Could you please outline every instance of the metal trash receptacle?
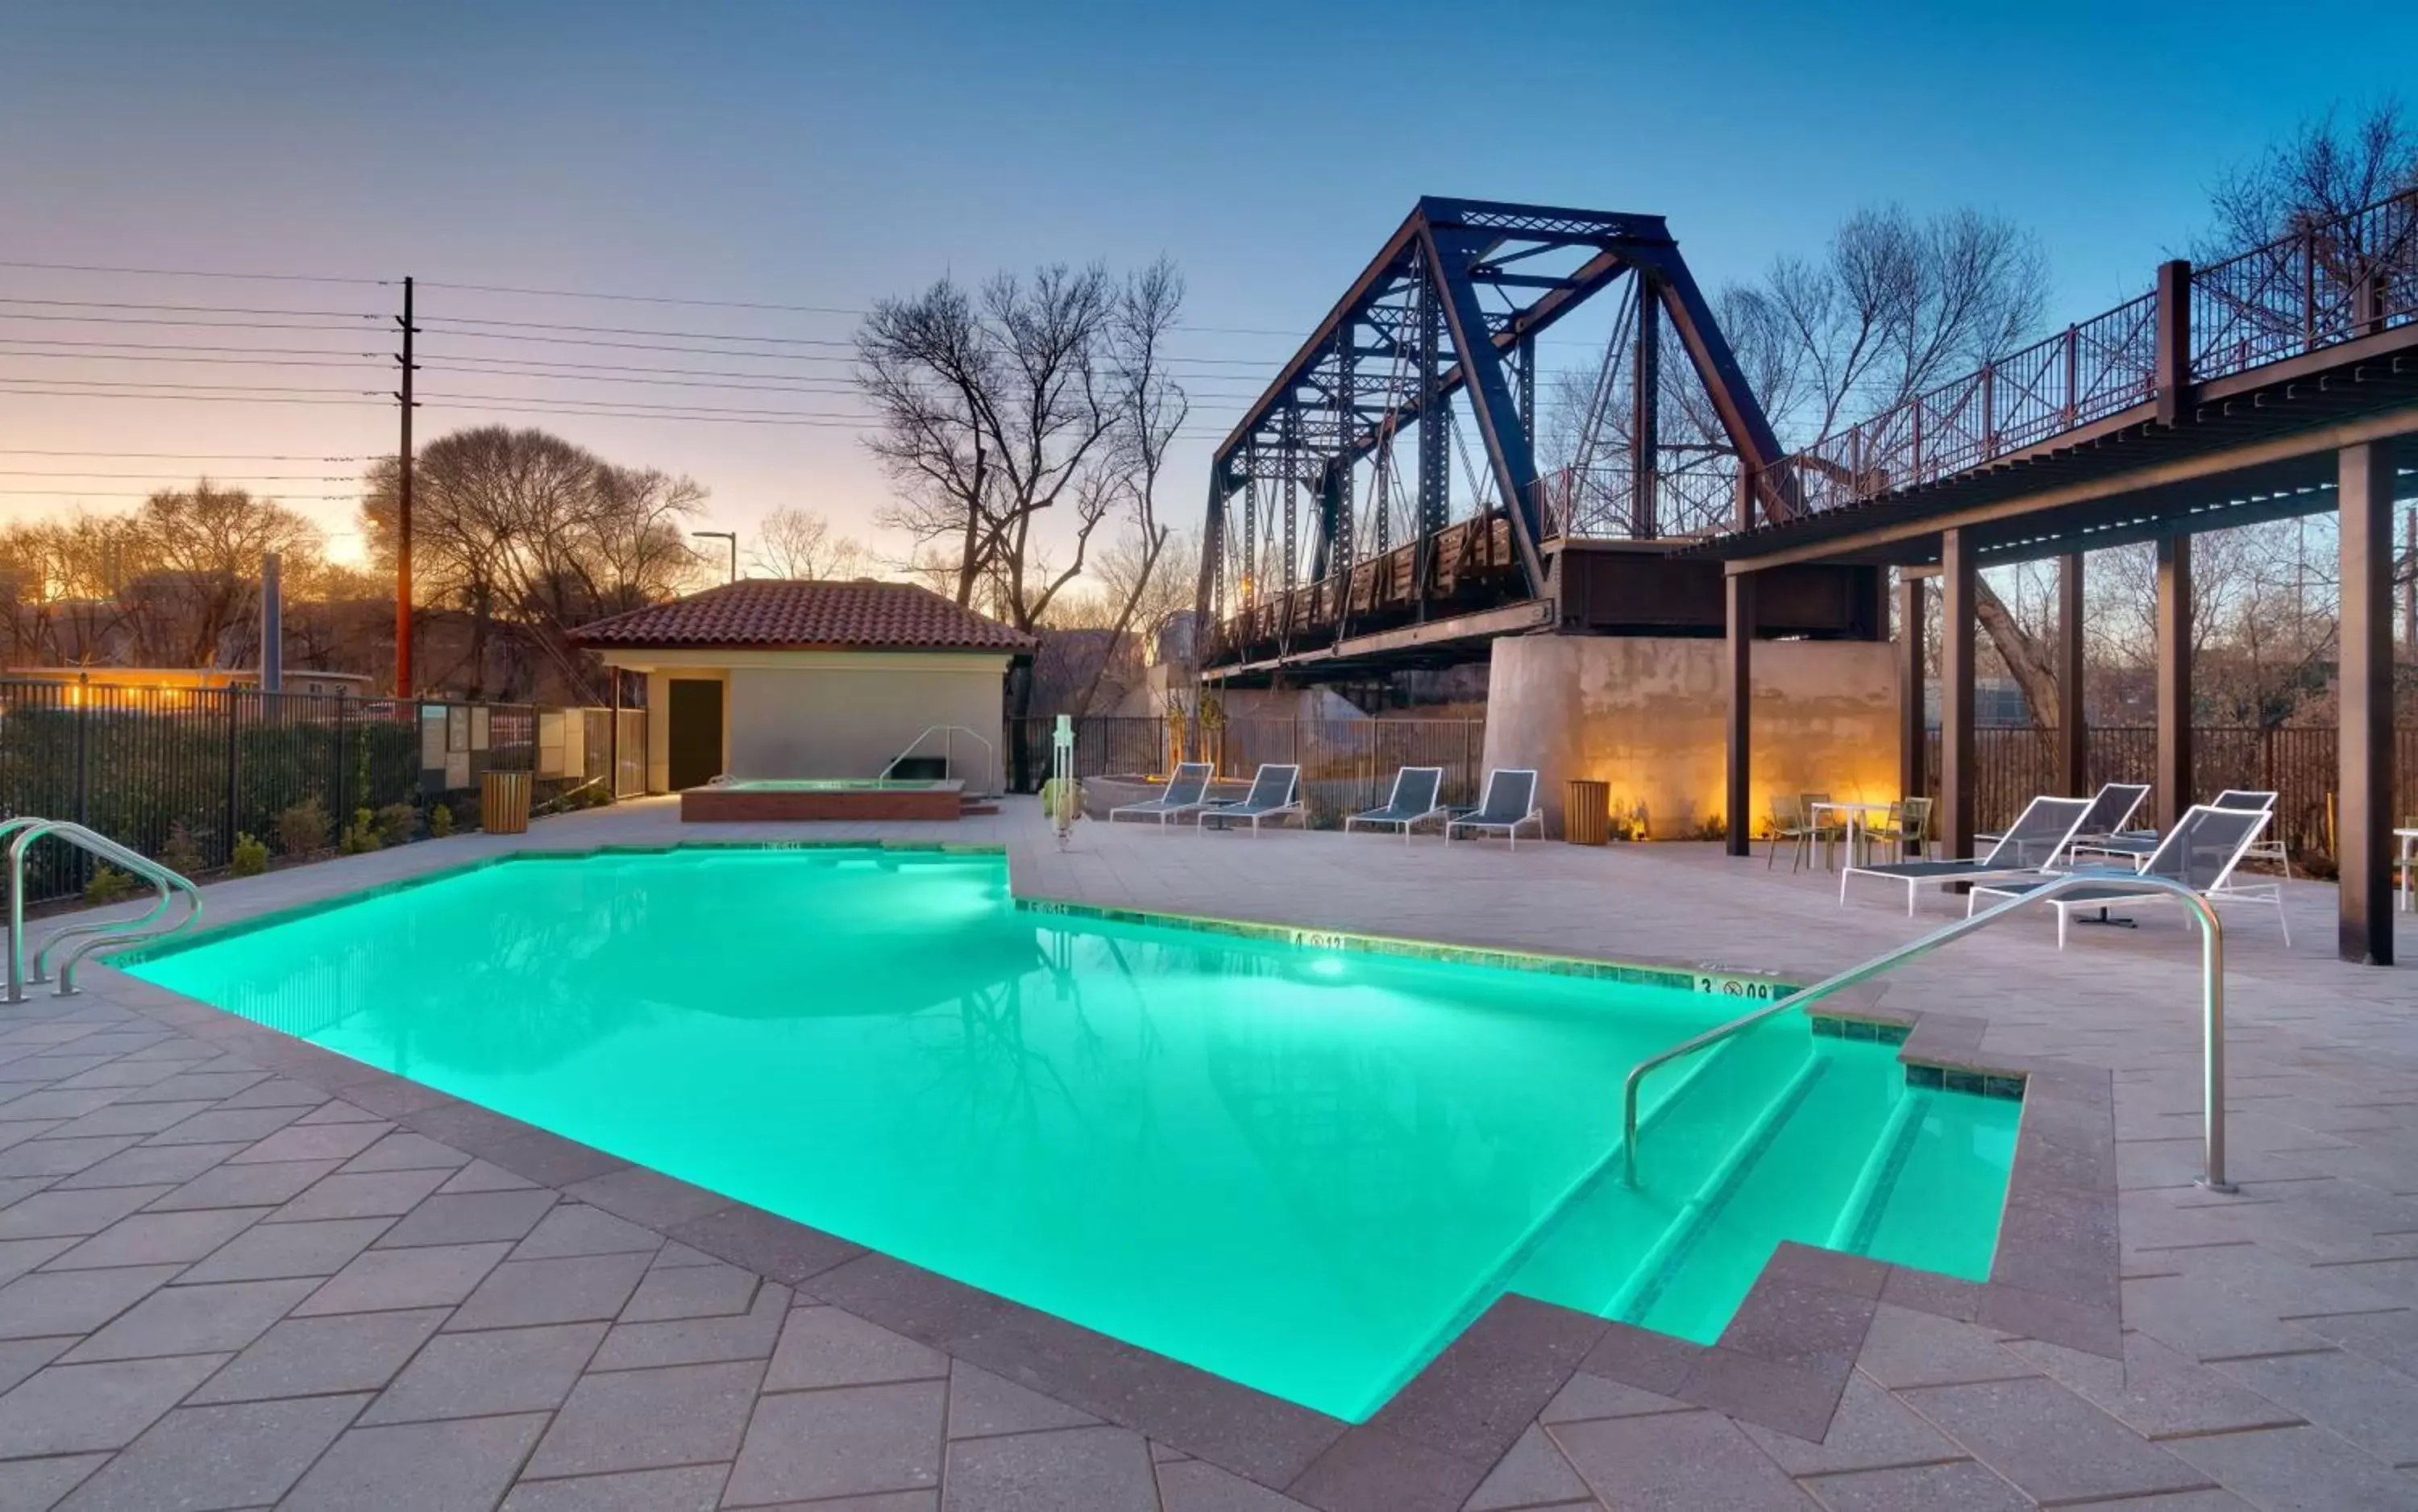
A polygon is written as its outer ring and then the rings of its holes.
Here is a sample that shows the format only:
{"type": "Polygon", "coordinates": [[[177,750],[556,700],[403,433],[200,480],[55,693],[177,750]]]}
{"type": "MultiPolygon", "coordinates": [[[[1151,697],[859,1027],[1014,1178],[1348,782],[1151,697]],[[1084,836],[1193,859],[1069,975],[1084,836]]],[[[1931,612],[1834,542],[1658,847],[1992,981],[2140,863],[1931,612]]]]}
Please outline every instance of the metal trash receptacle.
{"type": "Polygon", "coordinates": [[[1567,782],[1563,823],[1565,842],[1576,845],[1599,846],[1607,844],[1610,836],[1610,789],[1608,782],[1586,779],[1570,779],[1567,782]]]}
{"type": "Polygon", "coordinates": [[[514,771],[489,771],[482,775],[481,800],[481,828],[490,833],[522,833],[528,831],[530,816],[532,781],[530,772],[514,771]]]}

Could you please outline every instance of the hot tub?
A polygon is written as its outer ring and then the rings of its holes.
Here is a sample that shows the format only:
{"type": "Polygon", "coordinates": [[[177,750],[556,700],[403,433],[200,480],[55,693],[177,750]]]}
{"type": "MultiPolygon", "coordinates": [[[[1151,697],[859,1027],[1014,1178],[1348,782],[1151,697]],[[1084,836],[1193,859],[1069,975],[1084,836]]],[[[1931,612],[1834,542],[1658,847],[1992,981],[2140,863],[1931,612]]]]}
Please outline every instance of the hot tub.
{"type": "Polygon", "coordinates": [[[956,820],[962,813],[962,782],[955,780],[935,781],[865,779],[767,779],[717,783],[681,791],[681,819],[684,822],[815,821],[853,820],[956,820]]]}

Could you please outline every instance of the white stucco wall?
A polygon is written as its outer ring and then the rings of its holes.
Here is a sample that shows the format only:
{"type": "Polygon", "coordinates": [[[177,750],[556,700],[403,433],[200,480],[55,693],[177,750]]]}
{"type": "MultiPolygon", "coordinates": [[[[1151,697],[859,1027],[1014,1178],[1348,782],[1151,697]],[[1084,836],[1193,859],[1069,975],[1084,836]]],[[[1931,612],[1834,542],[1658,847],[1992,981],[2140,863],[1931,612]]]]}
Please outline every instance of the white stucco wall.
{"type": "MultiPolygon", "coordinates": [[[[725,769],[733,778],[871,777],[929,725],[956,725],[981,733],[1003,760],[1003,680],[1010,660],[1003,655],[824,652],[620,652],[608,660],[649,673],[649,787],[656,792],[667,789],[668,684],[672,678],[718,678],[725,681],[725,769]]],[[[1004,780],[986,752],[961,735],[955,741],[956,773],[972,789],[1004,780]]],[[[935,735],[918,754],[943,755],[943,737],[935,735]]]]}
{"type": "MultiPolygon", "coordinates": [[[[1499,639],[1492,644],[1485,741],[1486,765],[1536,768],[1550,827],[1558,834],[1566,778],[1607,780],[1615,815],[1631,815],[1643,807],[1652,838],[1691,838],[1724,816],[1726,645],[1719,639],[1538,635],[1499,639]]],[[[1768,815],[1770,795],[1822,790],[1843,800],[1883,802],[1898,798],[1898,676],[1891,646],[1885,642],[1758,641],[1752,649],[1752,761],[1755,824],[1768,815]]]]}

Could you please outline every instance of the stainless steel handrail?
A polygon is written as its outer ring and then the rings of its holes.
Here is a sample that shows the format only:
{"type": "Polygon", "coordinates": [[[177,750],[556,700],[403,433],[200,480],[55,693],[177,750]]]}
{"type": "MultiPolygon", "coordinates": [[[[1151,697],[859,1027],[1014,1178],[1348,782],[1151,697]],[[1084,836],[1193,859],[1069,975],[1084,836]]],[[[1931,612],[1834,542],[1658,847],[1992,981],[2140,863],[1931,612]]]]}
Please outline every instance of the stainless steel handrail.
{"type": "Polygon", "coordinates": [[[181,874],[83,825],[71,821],[23,817],[0,822],[0,837],[14,836],[9,841],[6,877],[8,889],[7,999],[10,1004],[26,1001],[25,985],[50,980],[52,955],[69,939],[84,939],[84,942],[58,963],[56,996],[72,997],[74,970],[86,955],[104,948],[165,936],[191,925],[201,917],[203,903],[198,888],[181,874]],[[62,840],[151,881],[160,895],[148,911],[131,921],[105,921],[69,924],[49,936],[29,965],[26,959],[23,911],[23,868],[26,852],[36,841],[47,837],[62,840]],[[190,905],[185,916],[164,929],[150,928],[168,909],[176,892],[183,892],[190,905]]]}
{"type": "Polygon", "coordinates": [[[911,756],[921,742],[934,733],[949,732],[950,737],[943,762],[952,768],[954,764],[954,734],[963,732],[982,745],[986,753],[986,780],[987,785],[982,796],[998,793],[999,760],[997,749],[993,742],[970,727],[959,725],[935,725],[926,727],[883,768],[876,780],[887,780],[898,764],[911,756]]]}
{"type": "Polygon", "coordinates": [[[2222,925],[2211,902],[2197,891],[2168,878],[2126,873],[2070,873],[1979,913],[1972,914],[1638,1062],[1627,1075],[1624,1086],[1624,1165],[1628,1184],[1636,1184],[1639,1096],[1644,1078],[1659,1067],[1705,1048],[1786,1010],[1804,1007],[1994,923],[2026,906],[2084,885],[2119,885],[2129,891],[2160,891],[2179,896],[2198,919],[2202,933],[2205,1100],[2205,1171],[2198,1184],[2224,1193],[2235,1189],[2225,1178],[2224,1072],[2224,976],[2222,925]]]}

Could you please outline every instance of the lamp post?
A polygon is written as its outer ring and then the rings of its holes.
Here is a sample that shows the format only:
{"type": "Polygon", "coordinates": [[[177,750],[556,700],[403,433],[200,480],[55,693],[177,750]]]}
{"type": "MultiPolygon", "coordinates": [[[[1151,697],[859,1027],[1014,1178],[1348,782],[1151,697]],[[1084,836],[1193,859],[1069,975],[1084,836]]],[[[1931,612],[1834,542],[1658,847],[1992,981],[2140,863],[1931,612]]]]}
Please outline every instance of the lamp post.
{"type": "Polygon", "coordinates": [[[729,556],[728,581],[735,583],[737,575],[737,533],[733,531],[698,530],[690,532],[693,537],[703,539],[720,539],[727,542],[729,556]]]}

